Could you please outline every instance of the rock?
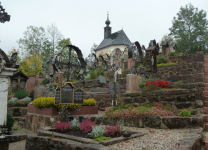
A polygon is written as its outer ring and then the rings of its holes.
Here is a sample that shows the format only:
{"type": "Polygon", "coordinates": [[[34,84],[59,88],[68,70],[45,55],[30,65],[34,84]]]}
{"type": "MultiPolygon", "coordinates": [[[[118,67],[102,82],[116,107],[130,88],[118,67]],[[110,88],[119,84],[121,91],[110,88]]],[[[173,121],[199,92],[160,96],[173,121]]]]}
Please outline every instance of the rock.
{"type": "Polygon", "coordinates": [[[169,117],[164,117],[162,118],[162,122],[169,128],[171,129],[176,128],[183,128],[189,126],[190,122],[191,122],[190,118],[186,117],[171,116],[167,116],[169,117]]]}
{"type": "Polygon", "coordinates": [[[146,128],[147,127],[159,128],[161,123],[161,119],[160,116],[152,116],[148,117],[141,118],[143,119],[143,122],[146,128]]]}
{"type": "Polygon", "coordinates": [[[196,100],[195,102],[195,106],[196,108],[200,108],[204,107],[203,101],[201,100],[196,100]]]}
{"type": "Polygon", "coordinates": [[[189,108],[191,106],[191,102],[176,102],[175,104],[178,109],[187,108],[189,108]]]}

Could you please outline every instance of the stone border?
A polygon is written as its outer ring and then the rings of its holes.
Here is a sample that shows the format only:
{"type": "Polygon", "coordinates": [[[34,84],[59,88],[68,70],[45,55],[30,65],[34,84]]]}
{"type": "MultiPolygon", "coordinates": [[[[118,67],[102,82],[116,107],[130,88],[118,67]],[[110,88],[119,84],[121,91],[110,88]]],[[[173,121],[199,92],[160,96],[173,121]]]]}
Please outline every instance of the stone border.
{"type": "Polygon", "coordinates": [[[109,125],[113,125],[116,123],[122,125],[122,126],[135,127],[141,128],[148,127],[162,129],[174,129],[191,127],[203,127],[205,119],[205,116],[196,116],[188,117],[170,116],[165,117],[159,116],[152,116],[148,117],[145,117],[137,119],[129,119],[113,118],[109,117],[105,118],[103,117],[97,118],[94,120],[92,120],[93,118],[90,119],[97,124],[109,125]]]}
{"type": "MultiPolygon", "coordinates": [[[[95,141],[91,139],[83,138],[70,135],[68,135],[60,133],[53,132],[53,134],[57,137],[58,137],[71,140],[78,142],[89,144],[100,144],[105,145],[105,146],[114,144],[134,138],[142,136],[148,133],[144,133],[133,131],[127,130],[133,134],[129,137],[123,137],[113,138],[110,140],[106,140],[99,142],[95,141]]],[[[56,129],[55,128],[49,127],[44,127],[39,130],[38,131],[38,136],[50,136],[52,135],[52,131],[56,129]]]]}
{"type": "Polygon", "coordinates": [[[6,135],[6,136],[8,139],[9,143],[20,141],[26,140],[27,139],[27,135],[25,134],[23,134],[15,133],[14,130],[12,135],[6,135]]]}
{"type": "MultiPolygon", "coordinates": [[[[45,115],[54,116],[58,116],[58,113],[59,109],[54,106],[49,107],[37,108],[31,103],[29,105],[28,103],[27,112],[27,113],[31,113],[45,115]]],[[[93,114],[98,114],[98,106],[81,106],[79,111],[75,111],[75,110],[68,109],[68,111],[70,114],[71,115],[78,115],[93,114]]]]}

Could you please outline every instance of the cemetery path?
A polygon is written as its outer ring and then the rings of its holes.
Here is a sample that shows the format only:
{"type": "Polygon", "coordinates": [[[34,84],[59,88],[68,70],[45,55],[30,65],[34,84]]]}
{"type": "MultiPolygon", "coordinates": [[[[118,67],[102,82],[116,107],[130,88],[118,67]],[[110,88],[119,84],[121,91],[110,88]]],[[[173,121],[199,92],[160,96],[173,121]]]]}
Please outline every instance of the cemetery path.
{"type": "MultiPolygon", "coordinates": [[[[25,150],[25,148],[26,140],[24,140],[22,141],[14,142],[9,144],[9,150],[25,150]]],[[[31,136],[37,136],[37,133],[35,133],[29,130],[25,129],[18,129],[20,130],[16,130],[14,131],[21,134],[25,134],[31,136]]]]}

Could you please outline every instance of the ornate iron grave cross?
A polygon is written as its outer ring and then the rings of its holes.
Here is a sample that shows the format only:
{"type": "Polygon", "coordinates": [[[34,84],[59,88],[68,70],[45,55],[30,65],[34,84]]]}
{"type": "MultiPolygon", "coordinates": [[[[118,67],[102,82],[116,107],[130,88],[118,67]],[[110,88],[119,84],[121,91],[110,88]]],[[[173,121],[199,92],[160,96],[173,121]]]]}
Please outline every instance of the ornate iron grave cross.
{"type": "Polygon", "coordinates": [[[1,4],[1,1],[0,3],[0,22],[3,23],[7,21],[10,21],[10,15],[7,14],[7,12],[5,12],[5,10],[1,4]]]}
{"type": "MultiPolygon", "coordinates": [[[[142,63],[143,61],[143,53],[140,45],[139,42],[135,41],[137,42],[131,44],[128,48],[128,54],[130,59],[131,57],[133,62],[134,60],[134,66],[131,70],[131,74],[136,74],[136,75],[140,74],[138,73],[136,68],[138,64],[138,63],[142,63]]],[[[142,73],[144,72],[139,72],[142,73]]],[[[140,70],[142,70],[141,68],[140,70]]]]}
{"type": "Polygon", "coordinates": [[[67,78],[67,82],[69,82],[70,75],[70,69],[76,69],[76,71],[79,70],[78,75],[76,75],[80,77],[80,79],[84,79],[83,75],[86,69],[86,65],[87,65],[83,58],[82,52],[81,51],[78,47],[71,45],[66,45],[60,50],[59,51],[55,56],[52,63],[54,71],[57,72],[63,71],[67,78]],[[72,57],[72,50],[74,50],[76,52],[78,61],[77,62],[76,58],[72,57]],[[68,48],[68,52],[64,54],[64,48],[68,48]],[[61,59],[61,56],[65,56],[63,57],[61,59]]]}

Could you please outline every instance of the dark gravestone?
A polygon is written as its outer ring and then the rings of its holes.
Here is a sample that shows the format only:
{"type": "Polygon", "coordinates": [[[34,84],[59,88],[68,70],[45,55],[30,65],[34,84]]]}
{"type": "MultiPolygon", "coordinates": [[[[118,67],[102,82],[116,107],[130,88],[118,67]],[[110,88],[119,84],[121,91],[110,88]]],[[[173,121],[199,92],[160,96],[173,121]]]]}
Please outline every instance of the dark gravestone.
{"type": "Polygon", "coordinates": [[[120,83],[116,83],[116,94],[120,94],[120,83]]]}
{"type": "Polygon", "coordinates": [[[74,92],[74,88],[73,84],[69,83],[67,83],[62,87],[61,92],[61,99],[60,103],[63,104],[68,104],[73,103],[74,95],[73,96],[74,92]]]}
{"type": "Polygon", "coordinates": [[[55,91],[55,104],[59,104],[60,100],[60,87],[57,87],[55,91]]]}
{"type": "Polygon", "coordinates": [[[45,85],[41,84],[37,86],[36,87],[34,93],[34,99],[41,97],[45,96],[44,95],[45,89],[46,89],[45,85]]]}
{"type": "Polygon", "coordinates": [[[105,77],[100,75],[99,78],[99,82],[102,84],[106,84],[106,78],[105,77]]]}
{"type": "Polygon", "coordinates": [[[55,93],[53,89],[49,89],[45,95],[49,97],[54,97],[55,95],[55,93]]]}
{"type": "Polygon", "coordinates": [[[112,96],[114,91],[115,86],[113,82],[109,82],[109,91],[112,96]]]}
{"type": "Polygon", "coordinates": [[[76,89],[74,92],[74,104],[83,104],[84,92],[82,89],[76,89]]]}

